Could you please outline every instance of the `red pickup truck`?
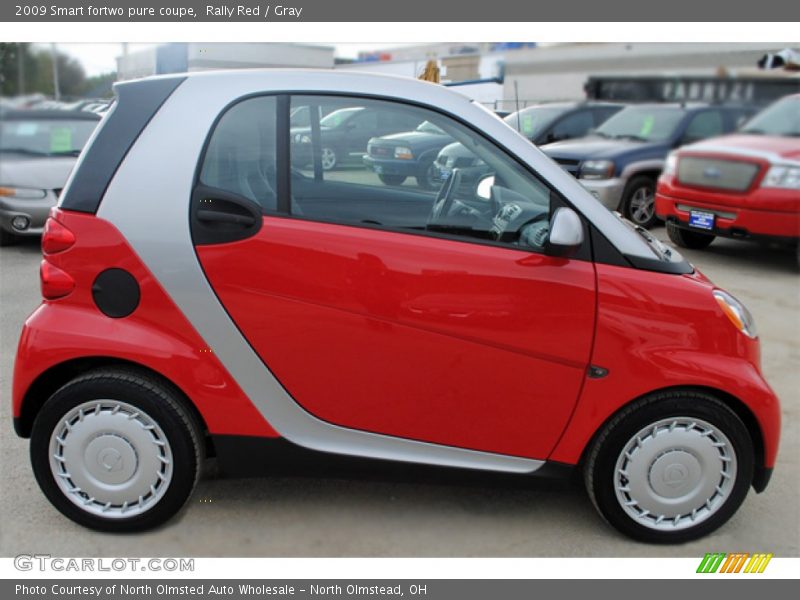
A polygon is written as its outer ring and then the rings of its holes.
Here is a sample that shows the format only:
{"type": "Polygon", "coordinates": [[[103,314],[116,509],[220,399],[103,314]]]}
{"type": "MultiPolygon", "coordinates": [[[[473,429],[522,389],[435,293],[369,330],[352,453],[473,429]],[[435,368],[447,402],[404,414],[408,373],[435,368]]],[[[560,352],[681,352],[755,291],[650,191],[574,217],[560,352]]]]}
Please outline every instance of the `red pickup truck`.
{"type": "Polygon", "coordinates": [[[697,249],[705,248],[718,236],[785,243],[797,248],[800,262],[800,94],[785,97],[760,112],[735,134],[710,139],[684,147],[670,154],[658,183],[656,198],[656,213],[666,223],[668,236],[678,246],[697,249]]]}

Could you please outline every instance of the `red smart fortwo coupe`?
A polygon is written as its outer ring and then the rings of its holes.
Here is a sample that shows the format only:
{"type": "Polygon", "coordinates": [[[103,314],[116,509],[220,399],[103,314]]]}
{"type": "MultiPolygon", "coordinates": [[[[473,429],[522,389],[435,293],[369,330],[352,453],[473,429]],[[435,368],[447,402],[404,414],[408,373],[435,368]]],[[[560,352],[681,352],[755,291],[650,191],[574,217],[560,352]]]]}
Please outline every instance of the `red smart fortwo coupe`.
{"type": "Polygon", "coordinates": [[[44,493],[63,514],[87,527],[115,531],[142,530],[170,519],[188,499],[207,455],[242,469],[281,459],[268,451],[279,438],[285,447],[363,457],[533,476],[582,470],[589,495],[607,522],[640,541],[677,542],[702,536],[723,524],[739,508],[751,486],[759,492],[766,488],[778,450],[780,404],[760,373],[758,336],[748,310],[671,250],[608,211],[576,181],[510,127],[474,102],[440,86],[406,79],[315,71],[241,71],[149,79],[117,85],[117,101],[90,140],[45,228],[41,274],[43,303],[24,324],[14,374],[13,412],[17,434],[30,438],[34,473],[44,493]],[[439,188],[385,184],[362,164],[371,127],[376,133],[396,122],[406,126],[428,121],[466,149],[439,188]],[[322,107],[352,111],[351,139],[342,141],[339,168],[324,169],[322,107]],[[292,129],[290,114],[303,106],[311,116],[310,128],[292,129]],[[462,175],[460,169],[482,164],[486,174],[478,182],[462,175]]]}

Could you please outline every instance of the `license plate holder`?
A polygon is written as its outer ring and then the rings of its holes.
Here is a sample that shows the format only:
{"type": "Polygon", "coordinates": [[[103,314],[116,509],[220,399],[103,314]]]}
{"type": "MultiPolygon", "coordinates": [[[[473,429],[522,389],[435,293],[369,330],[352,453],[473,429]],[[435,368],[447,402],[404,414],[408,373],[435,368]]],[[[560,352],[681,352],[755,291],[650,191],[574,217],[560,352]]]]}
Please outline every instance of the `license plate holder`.
{"type": "Polygon", "coordinates": [[[715,214],[708,212],[691,210],[689,218],[689,226],[693,228],[709,231],[713,230],[715,222],[715,214]]]}

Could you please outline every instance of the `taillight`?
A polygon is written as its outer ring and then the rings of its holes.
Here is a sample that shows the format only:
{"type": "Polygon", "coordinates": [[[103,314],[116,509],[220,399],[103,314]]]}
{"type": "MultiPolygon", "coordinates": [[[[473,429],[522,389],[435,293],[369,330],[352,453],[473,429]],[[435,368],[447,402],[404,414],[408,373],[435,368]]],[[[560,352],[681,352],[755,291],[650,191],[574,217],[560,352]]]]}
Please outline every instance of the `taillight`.
{"type": "Polygon", "coordinates": [[[76,239],[74,234],[66,227],[51,217],[46,220],[44,231],[42,238],[42,249],[45,254],[52,254],[64,251],[74,245],[76,239]]]}
{"type": "Polygon", "coordinates": [[[63,297],[71,293],[75,287],[75,281],[69,274],[49,262],[48,256],[62,252],[73,246],[76,241],[74,233],[51,216],[46,221],[41,243],[43,252],[45,257],[40,266],[40,280],[42,296],[46,299],[51,300],[63,297]]]}
{"type": "Polygon", "coordinates": [[[41,291],[42,295],[45,299],[52,300],[63,297],[71,293],[75,286],[75,282],[72,277],[62,270],[52,264],[45,259],[41,262],[40,269],[40,275],[41,291]]]}

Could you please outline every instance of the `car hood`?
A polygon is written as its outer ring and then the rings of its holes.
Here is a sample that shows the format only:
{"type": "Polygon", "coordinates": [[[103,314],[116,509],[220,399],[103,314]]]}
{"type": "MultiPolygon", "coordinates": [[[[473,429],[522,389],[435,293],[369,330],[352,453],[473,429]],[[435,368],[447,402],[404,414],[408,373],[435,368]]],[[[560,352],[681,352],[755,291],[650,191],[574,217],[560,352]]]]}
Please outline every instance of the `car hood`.
{"type": "Polygon", "coordinates": [[[665,152],[669,149],[664,142],[643,142],[634,140],[614,139],[608,139],[597,136],[590,136],[544,145],[539,147],[544,153],[553,158],[580,160],[606,159],[613,160],[632,154],[647,154],[665,152]]]}
{"type": "Polygon", "coordinates": [[[719,153],[760,157],[776,162],[781,159],[791,161],[800,162],[800,138],[793,137],[747,134],[733,134],[709,139],[686,146],[682,150],[694,152],[700,152],[719,153]]]}
{"type": "Polygon", "coordinates": [[[39,189],[58,189],[63,188],[76,162],[77,158],[69,156],[65,157],[33,157],[8,153],[3,153],[0,159],[0,185],[27,187],[39,189]]]}
{"type": "Polygon", "coordinates": [[[415,131],[409,131],[373,138],[372,142],[389,142],[393,144],[403,143],[410,146],[417,145],[427,145],[446,141],[450,137],[443,133],[439,134],[435,133],[415,131]]]}

